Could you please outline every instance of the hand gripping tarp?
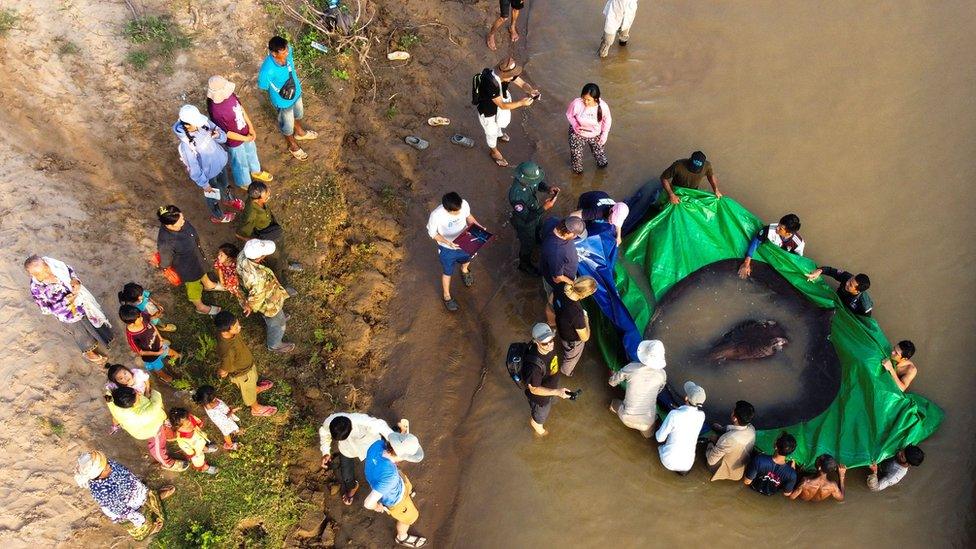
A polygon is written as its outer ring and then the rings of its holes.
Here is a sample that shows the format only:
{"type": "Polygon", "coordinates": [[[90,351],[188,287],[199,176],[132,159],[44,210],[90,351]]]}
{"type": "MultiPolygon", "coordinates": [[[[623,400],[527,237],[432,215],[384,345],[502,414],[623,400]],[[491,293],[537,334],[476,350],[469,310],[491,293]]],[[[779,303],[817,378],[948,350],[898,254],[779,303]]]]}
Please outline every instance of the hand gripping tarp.
{"type": "MultiPolygon", "coordinates": [[[[618,250],[608,224],[592,223],[589,236],[577,245],[580,252],[580,274],[594,276],[600,285],[594,300],[604,315],[593,315],[595,336],[608,366],[615,371],[636,357],[636,348],[654,312],[654,305],[678,281],[699,269],[720,260],[742,257],[752,237],[764,223],[728,196],[717,200],[713,194],[678,188],[674,191],[683,200],[677,205],[668,204],[657,216],[635,227],[622,244],[623,261],[615,261],[618,250]],[[641,266],[649,279],[637,282],[624,266],[625,261],[641,266]],[[648,301],[638,284],[649,290],[654,303],[648,301]]],[[[784,430],[796,436],[797,449],[790,457],[803,467],[812,467],[817,456],[827,452],[848,466],[863,466],[890,457],[907,444],[918,443],[935,432],[945,413],[931,401],[912,393],[902,393],[880,364],[889,354],[892,347],[875,320],[850,314],[839,302],[835,290],[822,281],[811,283],[804,276],[818,266],[810,259],[791,254],[769,243],[761,244],[753,259],[767,263],[815,306],[835,309],[830,328],[830,340],[841,362],[841,384],[836,398],[824,412],[810,420],[781,429],[757,432],[757,448],[770,454],[776,437],[784,430]]]]}

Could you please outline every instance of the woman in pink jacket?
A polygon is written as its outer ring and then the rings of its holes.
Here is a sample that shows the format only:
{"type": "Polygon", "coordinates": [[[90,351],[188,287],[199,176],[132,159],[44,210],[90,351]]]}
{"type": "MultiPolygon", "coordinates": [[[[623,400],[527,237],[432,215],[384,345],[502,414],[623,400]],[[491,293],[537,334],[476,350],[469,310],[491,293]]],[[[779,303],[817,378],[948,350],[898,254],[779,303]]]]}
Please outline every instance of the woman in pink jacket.
{"type": "Polygon", "coordinates": [[[574,99],[570,104],[567,110],[566,115],[570,125],[569,132],[569,141],[571,156],[571,163],[574,173],[583,174],[582,158],[584,145],[588,145],[594,155],[598,168],[604,168],[608,165],[608,161],[604,146],[607,140],[612,120],[608,104],[600,99],[600,90],[596,83],[587,83],[582,89],[580,98],[574,99]]]}

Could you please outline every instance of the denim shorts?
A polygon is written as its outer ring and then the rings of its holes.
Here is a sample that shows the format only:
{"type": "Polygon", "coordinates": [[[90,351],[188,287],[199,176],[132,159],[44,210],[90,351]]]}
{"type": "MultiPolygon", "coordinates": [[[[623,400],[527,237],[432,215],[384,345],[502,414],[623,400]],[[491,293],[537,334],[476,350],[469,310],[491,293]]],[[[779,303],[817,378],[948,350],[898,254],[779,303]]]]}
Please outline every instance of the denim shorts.
{"type": "Polygon", "coordinates": [[[453,274],[456,264],[461,264],[468,263],[473,257],[466,252],[462,250],[449,249],[442,246],[438,246],[438,252],[443,271],[443,274],[449,276],[453,274]]]}
{"type": "Polygon", "coordinates": [[[292,136],[294,133],[295,120],[301,120],[303,116],[303,103],[300,96],[295,103],[291,107],[278,109],[278,125],[281,133],[286,136],[292,136]]]}

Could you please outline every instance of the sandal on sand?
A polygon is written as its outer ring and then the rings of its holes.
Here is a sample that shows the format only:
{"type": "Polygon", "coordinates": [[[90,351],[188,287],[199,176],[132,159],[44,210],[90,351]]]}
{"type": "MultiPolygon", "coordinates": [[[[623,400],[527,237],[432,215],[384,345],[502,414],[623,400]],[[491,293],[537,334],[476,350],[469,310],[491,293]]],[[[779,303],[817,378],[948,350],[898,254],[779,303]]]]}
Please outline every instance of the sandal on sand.
{"type": "Polygon", "coordinates": [[[267,183],[273,181],[274,178],[273,175],[266,171],[261,171],[259,172],[251,172],[251,177],[256,180],[267,183]]]}
{"type": "Polygon", "coordinates": [[[453,298],[448,300],[443,300],[445,306],[447,310],[451,312],[455,312],[459,310],[459,305],[453,298]]]}
{"type": "Polygon", "coordinates": [[[413,147],[418,150],[424,150],[428,148],[429,142],[421,138],[414,136],[408,136],[403,140],[409,145],[413,147]]]}
{"type": "Polygon", "coordinates": [[[450,120],[445,117],[432,117],[427,120],[428,125],[433,127],[442,126],[446,126],[450,124],[450,120]]]}
{"type": "Polygon", "coordinates": [[[345,494],[341,498],[344,505],[348,506],[352,504],[355,496],[360,486],[358,481],[356,481],[354,487],[345,494]]]}
{"type": "Polygon", "coordinates": [[[473,286],[474,278],[471,272],[462,272],[461,274],[462,280],[465,286],[469,288],[473,286]]]}
{"type": "Polygon", "coordinates": [[[234,451],[239,449],[239,444],[236,442],[234,442],[230,444],[224,443],[223,446],[224,450],[230,451],[234,451]]]}
{"type": "Polygon", "coordinates": [[[189,462],[181,460],[177,460],[170,466],[162,466],[161,468],[166,471],[179,472],[184,472],[189,466],[189,462]]]}
{"type": "Polygon", "coordinates": [[[303,161],[308,160],[308,154],[302,149],[300,148],[296,150],[291,150],[289,151],[292,156],[298,160],[303,161]]]}
{"type": "Polygon", "coordinates": [[[509,142],[511,139],[511,137],[507,134],[503,133],[498,139],[503,142],[509,142]]]}
{"type": "Polygon", "coordinates": [[[400,545],[408,547],[415,548],[423,547],[427,542],[427,538],[419,536],[413,535],[408,534],[405,538],[401,538],[395,537],[395,541],[400,545]]]}
{"type": "Polygon", "coordinates": [[[226,213],[221,217],[211,216],[210,219],[211,222],[217,224],[223,224],[232,222],[236,218],[236,213],[226,213]]]}
{"type": "Polygon", "coordinates": [[[460,134],[456,134],[451,138],[451,142],[454,144],[465,147],[470,148],[474,147],[474,141],[470,138],[464,136],[460,134]]]}
{"type": "Polygon", "coordinates": [[[410,54],[405,51],[394,51],[387,54],[388,60],[392,60],[397,61],[402,60],[406,60],[410,58],[410,54]]]}
{"type": "Polygon", "coordinates": [[[505,158],[500,156],[497,157],[493,155],[491,155],[492,160],[500,167],[507,167],[510,165],[509,164],[505,158]]]}
{"type": "Polygon", "coordinates": [[[278,410],[275,406],[266,406],[260,411],[256,413],[252,412],[252,416],[259,417],[268,417],[272,416],[276,414],[278,410]]]}
{"type": "Polygon", "coordinates": [[[265,391],[271,389],[274,385],[273,381],[267,380],[263,380],[256,384],[256,387],[262,391],[265,391]]]}
{"type": "Polygon", "coordinates": [[[157,325],[157,329],[161,332],[176,332],[177,328],[175,324],[169,323],[165,323],[157,325]]]}
{"type": "Polygon", "coordinates": [[[211,316],[216,316],[222,310],[220,307],[216,306],[210,306],[209,310],[207,312],[203,312],[197,311],[197,314],[203,314],[211,316]]]}
{"type": "Polygon", "coordinates": [[[316,139],[320,136],[316,131],[312,130],[307,130],[301,135],[295,135],[294,137],[297,141],[312,140],[316,139]]]}
{"type": "Polygon", "coordinates": [[[105,365],[108,361],[108,356],[102,355],[96,351],[92,350],[85,353],[83,353],[84,358],[90,362],[97,365],[105,365]]]}
{"type": "Polygon", "coordinates": [[[158,494],[160,500],[165,500],[172,496],[176,491],[175,486],[171,485],[165,485],[159,489],[158,494]]]}

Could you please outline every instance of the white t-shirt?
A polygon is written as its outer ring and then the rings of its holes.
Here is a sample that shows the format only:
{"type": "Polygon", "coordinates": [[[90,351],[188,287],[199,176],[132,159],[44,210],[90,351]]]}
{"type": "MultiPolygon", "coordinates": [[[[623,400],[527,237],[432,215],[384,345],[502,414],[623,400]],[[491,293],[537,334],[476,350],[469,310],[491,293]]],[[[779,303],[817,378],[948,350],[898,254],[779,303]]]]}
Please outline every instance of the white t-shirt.
{"type": "Polygon", "coordinates": [[[694,406],[684,405],[676,409],[670,411],[655,435],[658,442],[663,443],[659,448],[659,453],[663,466],[672,471],[682,472],[690,470],[694,465],[697,440],[705,420],[705,413],[694,406]]]}
{"type": "Polygon", "coordinates": [[[227,436],[240,430],[236,422],[240,420],[235,414],[231,414],[229,406],[219,399],[215,399],[216,405],[212,408],[205,408],[208,416],[224,436],[227,436]]]}
{"type": "Polygon", "coordinates": [[[433,238],[438,234],[451,242],[467,228],[467,219],[471,214],[470,206],[466,200],[462,200],[461,209],[455,213],[448,212],[442,204],[430,213],[427,225],[427,230],[430,237],[433,238]]]}

